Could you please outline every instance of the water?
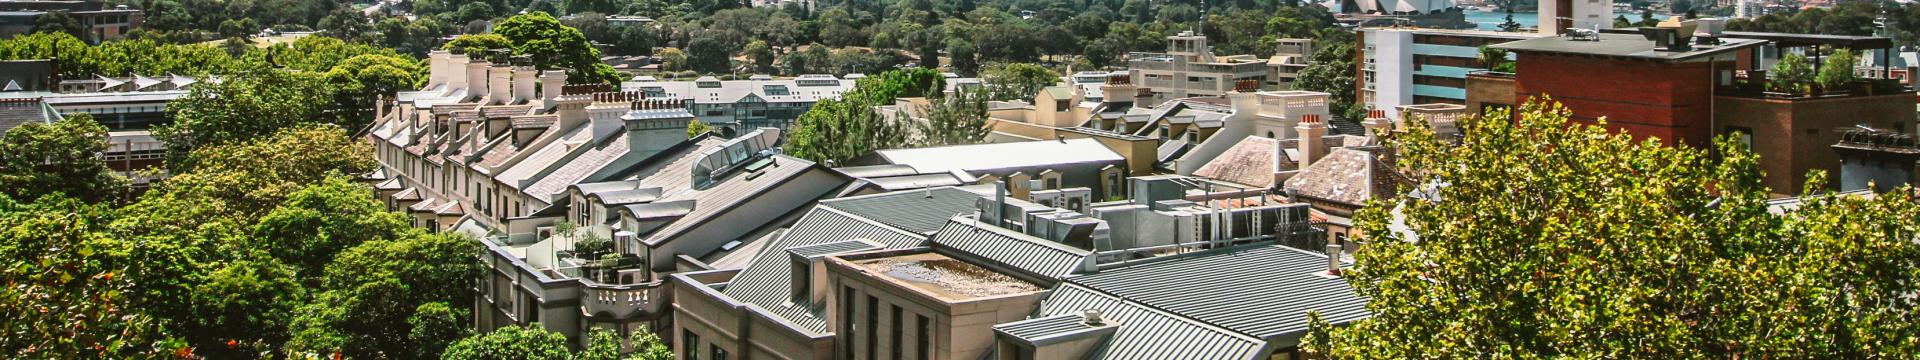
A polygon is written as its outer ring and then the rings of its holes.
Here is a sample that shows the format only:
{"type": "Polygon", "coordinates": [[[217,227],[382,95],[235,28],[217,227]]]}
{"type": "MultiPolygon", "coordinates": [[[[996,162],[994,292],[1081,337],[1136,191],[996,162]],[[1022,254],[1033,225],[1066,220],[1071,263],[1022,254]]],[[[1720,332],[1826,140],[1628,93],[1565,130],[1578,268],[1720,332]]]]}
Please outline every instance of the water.
{"type": "MultiPolygon", "coordinates": [[[[1465,20],[1476,23],[1479,30],[1499,31],[1498,26],[1505,21],[1506,12],[1486,12],[1469,9],[1464,11],[1465,20]]],[[[1537,13],[1533,12],[1513,12],[1514,21],[1525,27],[1536,27],[1538,22],[1537,13]]],[[[1630,20],[1638,20],[1638,15],[1629,15],[1630,20]]],[[[1607,19],[1613,19],[1614,15],[1610,15],[1607,19]]]]}

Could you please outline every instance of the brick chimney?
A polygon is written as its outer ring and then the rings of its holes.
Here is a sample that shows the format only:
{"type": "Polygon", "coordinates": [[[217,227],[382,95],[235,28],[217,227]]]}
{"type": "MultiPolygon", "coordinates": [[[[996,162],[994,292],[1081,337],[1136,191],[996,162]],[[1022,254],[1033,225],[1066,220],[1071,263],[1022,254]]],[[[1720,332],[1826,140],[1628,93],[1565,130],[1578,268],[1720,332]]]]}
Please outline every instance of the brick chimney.
{"type": "Polygon", "coordinates": [[[1384,140],[1391,136],[1392,129],[1392,121],[1386,117],[1386,111],[1379,109],[1370,109],[1367,116],[1362,122],[1367,131],[1368,144],[1373,145],[1379,145],[1384,144],[1384,140]]]}
{"type": "Polygon", "coordinates": [[[1295,126],[1299,137],[1296,142],[1302,157],[1298,168],[1303,169],[1323,157],[1326,151],[1323,138],[1328,131],[1327,127],[1322,121],[1320,115],[1314,114],[1303,115],[1300,123],[1295,126]]]}

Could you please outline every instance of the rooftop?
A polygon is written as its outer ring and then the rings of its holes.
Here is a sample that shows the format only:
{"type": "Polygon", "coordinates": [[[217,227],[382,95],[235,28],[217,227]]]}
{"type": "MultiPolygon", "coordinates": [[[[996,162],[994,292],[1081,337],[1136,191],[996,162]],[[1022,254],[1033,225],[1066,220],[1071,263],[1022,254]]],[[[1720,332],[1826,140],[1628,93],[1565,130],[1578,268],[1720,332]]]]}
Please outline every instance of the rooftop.
{"type": "Polygon", "coordinates": [[[887,163],[908,165],[922,173],[945,172],[954,170],[977,171],[1099,162],[1122,162],[1126,160],[1094,139],[1077,139],[1029,141],[1025,142],[984,144],[911,149],[882,150],[875,153],[887,163]]]}
{"type": "Polygon", "coordinates": [[[1722,37],[1720,45],[1693,45],[1688,51],[1657,51],[1655,42],[1637,34],[1599,33],[1597,41],[1574,40],[1568,37],[1544,37],[1497,44],[1490,47],[1521,52],[1548,53],[1597,56],[1619,57],[1677,62],[1708,56],[1728,53],[1741,49],[1764,44],[1765,40],[1726,37],[1722,37]]]}
{"type": "Polygon", "coordinates": [[[1038,286],[1015,279],[1009,276],[937,253],[923,252],[914,254],[853,261],[858,265],[869,271],[899,284],[924,291],[944,300],[957,301],[1041,291],[1038,286]]]}

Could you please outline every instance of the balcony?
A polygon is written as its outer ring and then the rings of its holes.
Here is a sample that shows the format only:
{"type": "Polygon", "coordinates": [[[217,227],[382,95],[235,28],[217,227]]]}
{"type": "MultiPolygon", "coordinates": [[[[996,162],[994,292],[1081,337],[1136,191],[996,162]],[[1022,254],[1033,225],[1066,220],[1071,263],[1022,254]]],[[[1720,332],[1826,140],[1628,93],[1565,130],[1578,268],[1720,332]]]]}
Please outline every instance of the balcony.
{"type": "Polygon", "coordinates": [[[663,313],[669,297],[668,293],[669,289],[664,280],[633,284],[607,284],[584,280],[585,288],[581,303],[582,315],[614,319],[625,319],[644,318],[663,313]]]}
{"type": "Polygon", "coordinates": [[[1869,79],[1857,80],[1838,87],[1825,87],[1814,83],[1798,90],[1784,89],[1769,82],[1761,72],[1756,71],[1750,76],[1736,76],[1731,84],[1716,87],[1715,94],[1719,96],[1782,100],[1802,100],[1881,96],[1899,94],[1910,94],[1915,92],[1900,84],[1897,79],[1869,79]]]}

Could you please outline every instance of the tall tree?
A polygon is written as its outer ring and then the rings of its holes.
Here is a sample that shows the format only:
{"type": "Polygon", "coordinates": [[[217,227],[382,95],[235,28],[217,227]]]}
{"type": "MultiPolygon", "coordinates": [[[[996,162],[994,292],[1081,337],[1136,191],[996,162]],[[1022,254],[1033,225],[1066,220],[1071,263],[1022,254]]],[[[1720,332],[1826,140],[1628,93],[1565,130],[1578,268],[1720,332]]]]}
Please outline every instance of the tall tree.
{"type": "Polygon", "coordinates": [[[945,97],[930,99],[919,110],[924,120],[914,124],[918,133],[917,146],[925,147],[982,143],[991,131],[988,118],[985,94],[980,90],[961,90],[945,97]]]}
{"type": "Polygon", "coordinates": [[[567,360],[572,356],[568,342],[564,335],[534,326],[526,327],[510,326],[498,329],[490,333],[467,338],[454,343],[448,348],[442,358],[446,360],[567,360]]]}
{"type": "Polygon", "coordinates": [[[532,12],[507,18],[494,27],[493,32],[505,38],[512,44],[515,54],[532,56],[535,65],[542,69],[566,69],[569,74],[569,83],[615,83],[621,80],[619,74],[599,60],[600,52],[592,46],[581,31],[563,25],[554,17],[544,12],[532,12]]]}
{"type": "Polygon", "coordinates": [[[991,98],[995,100],[1024,99],[1030,99],[1042,89],[1055,85],[1060,82],[1060,75],[1048,69],[1035,64],[1023,63],[1008,63],[989,66],[982,74],[983,82],[989,87],[995,90],[991,98]]]}
{"type": "Polygon", "coordinates": [[[105,127],[94,121],[88,113],[77,113],[51,123],[29,122],[6,132],[0,138],[0,193],[14,198],[32,200],[47,195],[57,194],[93,201],[97,201],[119,194],[126,184],[126,180],[112,171],[99,155],[108,149],[108,133],[105,127]]]}
{"type": "Polygon", "coordinates": [[[166,334],[156,319],[148,315],[129,296],[137,277],[129,276],[119,256],[126,246],[97,231],[101,208],[72,201],[55,201],[49,197],[36,204],[20,204],[0,193],[0,281],[9,285],[0,288],[0,353],[12,358],[160,358],[182,353],[192,355],[192,350],[166,334]]]}
{"type": "Polygon", "coordinates": [[[1920,276],[1920,204],[1909,187],[1869,198],[1834,195],[1814,180],[1800,209],[1771,213],[1755,155],[1723,138],[1715,152],[1670,146],[1571,121],[1571,111],[1547,99],[1526,102],[1511,122],[1503,111],[1461,122],[1466,136],[1458,147],[1439,140],[1420,122],[1396,142],[1399,163],[1428,196],[1403,197],[1397,204],[1371,203],[1355,216],[1361,248],[1346,278],[1374,316],[1342,328],[1320,330],[1309,346],[1335,358],[1519,357],[1524,358],[1900,358],[1920,351],[1920,325],[1913,321],[1920,276]]]}
{"type": "Polygon", "coordinates": [[[168,164],[175,172],[189,170],[193,165],[186,155],[200,147],[234,144],[264,137],[297,125],[319,123],[328,120],[325,112],[332,101],[333,87],[320,80],[318,74],[263,70],[222,82],[198,84],[185,95],[169,103],[166,111],[175,123],[156,127],[154,136],[167,144],[168,164]]]}
{"type": "Polygon", "coordinates": [[[77,18],[73,16],[67,11],[60,10],[43,13],[39,16],[34,18],[31,32],[55,32],[68,34],[77,37],[83,38],[87,36],[86,27],[77,18]]]}

